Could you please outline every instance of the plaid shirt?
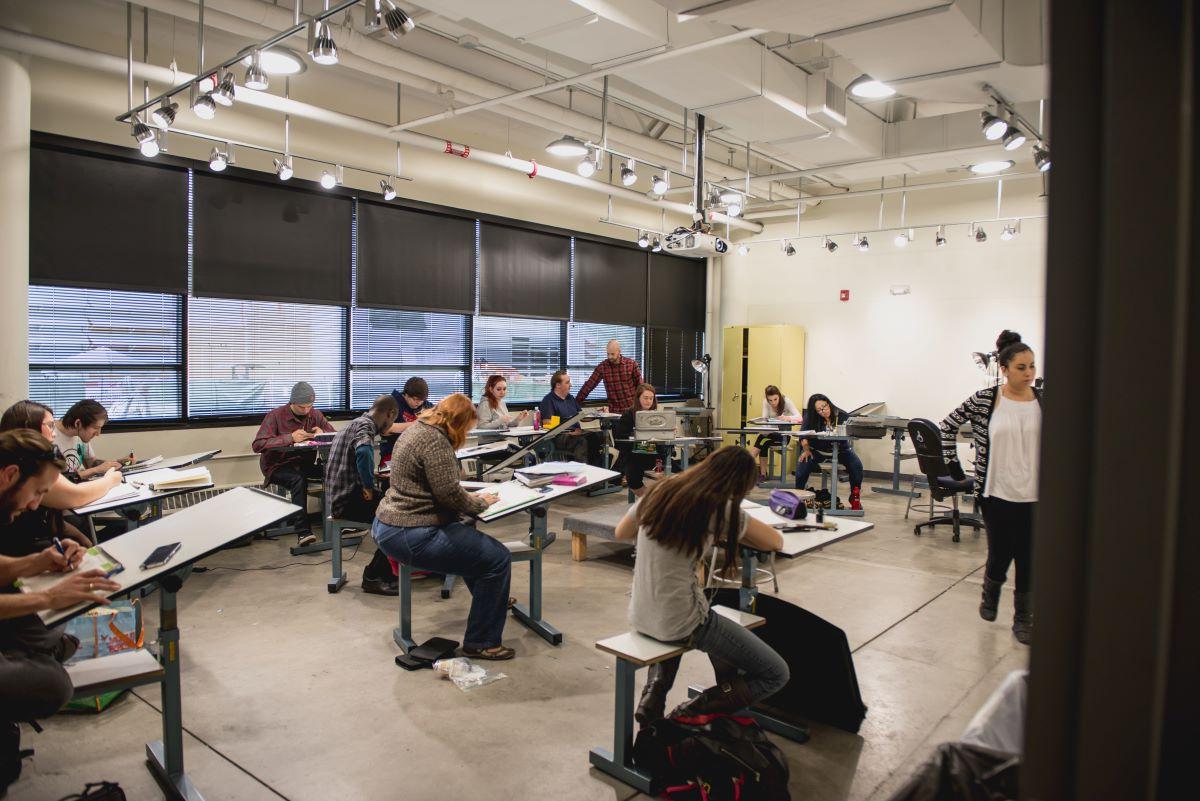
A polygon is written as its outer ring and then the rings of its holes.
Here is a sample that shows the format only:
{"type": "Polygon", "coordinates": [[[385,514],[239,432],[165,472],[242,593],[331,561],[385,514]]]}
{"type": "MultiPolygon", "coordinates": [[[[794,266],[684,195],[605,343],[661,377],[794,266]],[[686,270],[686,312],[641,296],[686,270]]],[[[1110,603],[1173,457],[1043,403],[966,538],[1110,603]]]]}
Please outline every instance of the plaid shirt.
{"type": "Polygon", "coordinates": [[[600,381],[604,381],[608,399],[608,407],[612,413],[622,413],[634,405],[636,388],[643,381],[638,364],[628,357],[621,357],[615,365],[607,358],[597,366],[575,397],[581,405],[600,381]]]}
{"type": "Polygon", "coordinates": [[[252,450],[260,454],[260,468],[265,478],[269,480],[275,471],[284,466],[296,466],[314,458],[316,451],[310,453],[295,449],[287,450],[267,450],[274,448],[282,448],[293,444],[291,433],[302,428],[307,431],[318,429],[325,432],[335,431],[321,412],[314,407],[304,418],[299,418],[293,413],[288,403],[267,413],[252,443],[252,450]]]}
{"type": "MultiPolygon", "coordinates": [[[[364,490],[356,460],[356,450],[363,445],[372,446],[378,430],[374,420],[366,413],[352,421],[338,433],[333,442],[325,464],[324,485],[326,499],[335,517],[340,517],[348,504],[364,490]]],[[[373,479],[370,490],[376,490],[373,479]]]]}

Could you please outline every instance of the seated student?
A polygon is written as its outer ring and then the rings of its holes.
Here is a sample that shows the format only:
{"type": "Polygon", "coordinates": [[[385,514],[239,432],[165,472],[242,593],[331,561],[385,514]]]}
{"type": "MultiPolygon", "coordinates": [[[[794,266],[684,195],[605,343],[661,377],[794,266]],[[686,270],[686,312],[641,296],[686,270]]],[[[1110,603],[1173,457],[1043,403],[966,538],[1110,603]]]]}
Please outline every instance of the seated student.
{"type": "MultiPolygon", "coordinates": [[[[122,477],[120,470],[113,468],[93,480],[76,483],[60,475],[42,501],[41,509],[21,514],[12,527],[8,538],[0,541],[0,553],[12,556],[20,556],[45,547],[50,536],[69,538],[87,546],[92,544],[76,525],[64,521],[62,512],[88,505],[102,497],[111,489],[121,483],[122,477]]],[[[46,405],[30,400],[24,400],[11,405],[0,417],[0,431],[29,430],[39,433],[52,448],[56,428],[52,411],[46,405]]]]}
{"type": "MultiPolygon", "coordinates": [[[[48,717],[58,711],[71,697],[73,686],[61,663],[74,654],[79,642],[58,630],[48,629],[36,615],[40,611],[65,608],[83,602],[107,603],[102,593],[120,588],[99,570],[77,572],[52,585],[46,592],[22,593],[12,585],[18,579],[49,572],[67,572],[82,559],[83,547],[73,541],[63,541],[63,553],[53,546],[19,558],[0,556],[0,744],[0,796],[15,777],[9,766],[19,763],[19,722],[48,717]]],[[[8,537],[10,526],[21,512],[36,511],[43,497],[60,477],[64,466],[46,441],[30,431],[15,430],[0,433],[0,538],[8,537]]]]}
{"type": "MultiPolygon", "coordinates": [[[[642,497],[646,491],[644,484],[645,471],[654,469],[658,459],[657,453],[645,454],[635,452],[633,444],[626,442],[617,442],[617,448],[620,453],[618,464],[613,467],[623,472],[628,487],[635,496],[642,497]]],[[[657,409],[656,389],[648,383],[642,383],[637,388],[635,395],[635,405],[624,412],[614,427],[613,433],[616,440],[630,439],[634,436],[637,411],[645,411],[657,409]]]]}
{"type": "Polygon", "coordinates": [[[434,407],[428,400],[429,390],[426,380],[418,376],[408,378],[401,390],[393,390],[391,394],[398,404],[399,414],[396,420],[388,430],[381,443],[381,465],[387,465],[391,459],[393,448],[400,434],[415,423],[418,417],[425,411],[434,407]]]}
{"type": "MultiPolygon", "coordinates": [[[[314,408],[315,391],[309,383],[301,381],[293,386],[288,403],[274,409],[267,413],[252,443],[252,451],[260,454],[260,467],[266,484],[275,484],[287,490],[292,503],[307,510],[307,478],[320,478],[321,472],[315,463],[317,451],[305,452],[283,449],[287,446],[311,440],[318,433],[335,431],[322,413],[314,408]]],[[[300,545],[316,542],[316,535],[309,533],[300,535],[300,545]]],[[[306,511],[296,516],[300,525],[308,520],[306,511]]]]}
{"type": "MultiPolygon", "coordinates": [[[[682,643],[709,654],[718,683],[672,711],[670,717],[731,713],[778,692],[789,681],[789,669],[784,659],[751,631],[710,611],[698,575],[698,568],[715,542],[723,542],[730,561],[741,543],[763,551],[779,550],[783,545],[782,535],[766,524],[748,516],[739,504],[755,486],[756,462],[745,449],[729,446],[718,450],[695,467],[659,482],[630,508],[615,530],[618,541],[636,539],[637,554],[629,612],[630,622],[639,633],[667,643],[682,643]]],[[[642,726],[663,717],[666,697],[680,665],[680,656],[651,666],[635,716],[642,726]]]]}
{"type": "MultiPolygon", "coordinates": [[[[399,413],[398,405],[392,395],[383,395],[378,397],[368,411],[351,422],[336,435],[326,461],[324,475],[325,497],[334,518],[368,523],[373,520],[382,496],[375,479],[376,464],[373,444],[376,436],[390,428],[399,413]]],[[[379,549],[364,570],[362,586],[365,592],[384,595],[398,595],[398,583],[384,554],[379,549]]]]}
{"type": "Polygon", "coordinates": [[[106,408],[95,400],[86,399],[77,402],[69,408],[65,415],[54,423],[54,443],[61,453],[66,463],[66,473],[75,475],[81,479],[88,479],[114,468],[121,468],[124,463],[119,460],[101,460],[94,455],[91,443],[101,432],[108,419],[106,408]]]}
{"type": "MultiPolygon", "coordinates": [[[[570,393],[571,381],[567,370],[557,370],[551,378],[551,390],[538,405],[544,427],[552,417],[557,416],[561,423],[581,413],[584,409],[570,393]]],[[[573,460],[596,465],[601,465],[601,449],[604,445],[604,438],[601,431],[584,431],[576,424],[556,437],[554,443],[557,449],[571,453],[573,460]]]]}
{"type": "MultiPolygon", "coordinates": [[[[803,429],[822,432],[835,430],[838,425],[844,425],[848,418],[847,413],[833,405],[829,398],[821,394],[813,394],[808,400],[802,425],[803,429]]],[[[797,461],[795,485],[799,490],[805,488],[809,477],[819,464],[825,462],[831,454],[832,444],[815,439],[801,439],[801,452],[797,461]]],[[[861,510],[861,488],[864,472],[863,463],[854,451],[851,442],[839,443],[838,455],[840,464],[846,466],[849,475],[850,491],[850,509],[861,510]]]]}
{"type": "Polygon", "coordinates": [[[460,469],[455,453],[477,420],[474,406],[468,397],[456,392],[441,401],[434,409],[426,412],[400,437],[393,452],[389,487],[377,511],[371,533],[379,548],[390,557],[413,568],[462,576],[473,597],[461,652],[468,657],[490,660],[512,659],[516,652],[500,643],[510,601],[511,557],[508,548],[459,518],[463,515],[478,515],[498,500],[497,494],[465,492],[460,484],[460,469]]]}
{"type": "MultiPolygon", "coordinates": [[[[801,421],[801,414],[792,401],[784,395],[776,385],[769,385],[765,388],[761,417],[768,420],[779,418],[786,420],[790,418],[797,422],[801,421]]],[[[759,460],[759,481],[766,480],[767,476],[767,450],[771,448],[781,448],[783,441],[782,434],[759,434],[750,452],[759,460]]]]}
{"type": "Polygon", "coordinates": [[[510,426],[519,424],[527,420],[530,416],[528,410],[510,414],[504,400],[507,394],[507,381],[503,375],[492,375],[488,379],[480,402],[477,407],[477,420],[476,429],[504,429],[510,426]]]}

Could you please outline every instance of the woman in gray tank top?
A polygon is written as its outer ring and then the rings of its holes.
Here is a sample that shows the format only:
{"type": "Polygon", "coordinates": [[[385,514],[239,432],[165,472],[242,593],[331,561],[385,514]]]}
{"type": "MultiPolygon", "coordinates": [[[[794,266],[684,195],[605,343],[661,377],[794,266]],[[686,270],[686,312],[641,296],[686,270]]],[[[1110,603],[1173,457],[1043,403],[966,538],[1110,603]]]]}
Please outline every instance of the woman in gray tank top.
{"type": "MultiPolygon", "coordinates": [[[[743,498],[757,483],[757,461],[746,450],[730,446],[719,450],[696,467],[661,481],[628,512],[616,528],[616,539],[637,539],[637,556],[629,615],[633,627],[640,633],[665,642],[680,642],[710,655],[718,683],[674,710],[671,717],[733,712],[777,692],[789,681],[788,665],[773,649],[746,628],[710,612],[696,570],[713,542],[724,542],[728,564],[738,550],[739,541],[761,551],[779,550],[783,544],[782,534],[748,515],[739,507],[743,498]]],[[[642,726],[663,717],[666,695],[674,681],[681,657],[652,665],[635,716],[642,726]]]]}

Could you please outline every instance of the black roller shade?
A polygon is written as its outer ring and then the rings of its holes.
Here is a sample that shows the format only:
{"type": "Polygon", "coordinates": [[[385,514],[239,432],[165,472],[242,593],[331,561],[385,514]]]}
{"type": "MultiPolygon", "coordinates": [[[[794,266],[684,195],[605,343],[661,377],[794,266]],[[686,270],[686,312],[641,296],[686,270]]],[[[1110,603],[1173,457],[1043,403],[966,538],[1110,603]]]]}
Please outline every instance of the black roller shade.
{"type": "Polygon", "coordinates": [[[688,259],[661,254],[651,253],[649,262],[648,325],[660,327],[697,331],[705,329],[706,283],[706,264],[704,260],[688,259]]]}
{"type": "Polygon", "coordinates": [[[358,207],[358,263],[356,298],[358,306],[366,308],[384,308],[471,314],[474,310],[475,254],[475,220],[417,211],[360,201],[358,207]]]}
{"type": "Polygon", "coordinates": [[[570,311],[570,241],[569,237],[487,223],[481,225],[480,310],[482,314],[557,319],[567,319],[570,311]]]}
{"type": "Polygon", "coordinates": [[[30,282],[40,284],[177,293],[187,292],[187,171],[180,168],[37,147],[31,150],[30,179],[30,282]]]}
{"type": "Polygon", "coordinates": [[[349,306],[351,278],[351,203],[350,198],[196,172],[194,178],[194,295],[201,296],[349,306]]]}
{"type": "Polygon", "coordinates": [[[575,245],[574,295],[575,299],[574,320],[581,322],[622,324],[641,327],[646,324],[647,272],[647,252],[589,241],[577,238],[575,245]]]}

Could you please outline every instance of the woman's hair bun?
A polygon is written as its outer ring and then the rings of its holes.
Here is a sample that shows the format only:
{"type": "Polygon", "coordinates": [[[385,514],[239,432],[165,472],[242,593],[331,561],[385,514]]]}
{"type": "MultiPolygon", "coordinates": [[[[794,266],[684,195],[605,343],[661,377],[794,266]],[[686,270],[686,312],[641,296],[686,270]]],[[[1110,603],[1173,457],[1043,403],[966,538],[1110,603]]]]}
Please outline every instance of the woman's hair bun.
{"type": "Polygon", "coordinates": [[[1008,347],[1022,341],[1021,334],[1006,329],[1000,333],[996,342],[996,348],[998,352],[1005,350],[1008,347]]]}

